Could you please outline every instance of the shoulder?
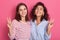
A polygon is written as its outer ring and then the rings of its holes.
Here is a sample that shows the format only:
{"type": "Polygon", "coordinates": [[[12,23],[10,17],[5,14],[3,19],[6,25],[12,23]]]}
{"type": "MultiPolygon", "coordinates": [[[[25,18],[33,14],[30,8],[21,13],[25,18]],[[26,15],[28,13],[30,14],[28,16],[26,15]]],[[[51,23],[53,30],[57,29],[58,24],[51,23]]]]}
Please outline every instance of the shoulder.
{"type": "Polygon", "coordinates": [[[18,22],[16,19],[13,19],[12,21],[12,25],[15,25],[16,26],[18,22]]]}
{"type": "Polygon", "coordinates": [[[40,24],[41,27],[42,25],[45,29],[48,25],[48,21],[44,19],[43,19],[41,23],[40,24]]]}
{"type": "Polygon", "coordinates": [[[31,22],[29,21],[26,22],[30,25],[31,25],[31,22]]]}
{"type": "Polygon", "coordinates": [[[48,21],[44,19],[41,21],[45,24],[48,24],[48,21]]]}
{"type": "Polygon", "coordinates": [[[30,19],[30,24],[33,25],[35,23],[31,20],[30,19]]]}
{"type": "Polygon", "coordinates": [[[43,20],[43,23],[45,27],[43,28],[48,28],[48,24],[49,24],[47,20],[43,20]]]}
{"type": "Polygon", "coordinates": [[[14,19],[13,18],[12,23],[18,22],[16,19],[14,19]]]}

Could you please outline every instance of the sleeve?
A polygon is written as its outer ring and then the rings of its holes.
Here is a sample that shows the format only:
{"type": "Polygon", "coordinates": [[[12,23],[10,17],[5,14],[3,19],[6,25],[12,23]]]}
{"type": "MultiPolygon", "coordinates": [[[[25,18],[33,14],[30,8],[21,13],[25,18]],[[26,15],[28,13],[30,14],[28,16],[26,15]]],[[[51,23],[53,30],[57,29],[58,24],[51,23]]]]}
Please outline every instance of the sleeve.
{"type": "Polygon", "coordinates": [[[14,40],[16,35],[16,29],[15,24],[15,20],[13,20],[12,23],[12,28],[10,34],[8,32],[8,35],[10,39],[10,40],[14,40]]]}
{"type": "Polygon", "coordinates": [[[47,21],[47,26],[45,28],[44,39],[46,40],[50,40],[51,36],[51,32],[49,35],[47,33],[48,23],[47,21]]]}
{"type": "Polygon", "coordinates": [[[46,32],[44,36],[45,38],[45,40],[50,40],[51,36],[51,33],[48,35],[46,32]]]}

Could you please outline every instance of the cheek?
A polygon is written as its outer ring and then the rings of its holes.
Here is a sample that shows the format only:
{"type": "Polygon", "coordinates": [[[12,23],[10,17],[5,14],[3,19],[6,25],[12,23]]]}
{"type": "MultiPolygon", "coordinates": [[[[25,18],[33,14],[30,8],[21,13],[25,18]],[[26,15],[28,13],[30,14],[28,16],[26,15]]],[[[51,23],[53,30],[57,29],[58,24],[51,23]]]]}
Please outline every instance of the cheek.
{"type": "Polygon", "coordinates": [[[40,12],[43,14],[41,15],[44,15],[44,11],[40,12]]]}
{"type": "Polygon", "coordinates": [[[23,11],[26,13],[24,14],[27,14],[27,10],[23,11]]]}
{"type": "Polygon", "coordinates": [[[35,10],[35,14],[39,13],[37,12],[39,11],[35,10]]]}
{"type": "Polygon", "coordinates": [[[27,13],[27,10],[24,11],[27,13]]]}
{"type": "Polygon", "coordinates": [[[42,10],[40,10],[40,14],[44,14],[44,11],[42,10]]]}

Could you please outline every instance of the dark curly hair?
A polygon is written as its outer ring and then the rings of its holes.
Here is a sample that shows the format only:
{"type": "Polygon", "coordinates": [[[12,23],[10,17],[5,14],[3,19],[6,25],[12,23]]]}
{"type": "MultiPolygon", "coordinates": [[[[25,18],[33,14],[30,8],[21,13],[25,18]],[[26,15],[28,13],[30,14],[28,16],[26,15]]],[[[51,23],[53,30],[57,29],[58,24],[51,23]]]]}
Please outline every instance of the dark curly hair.
{"type": "Polygon", "coordinates": [[[32,20],[33,22],[36,18],[35,11],[38,5],[39,7],[39,5],[42,6],[44,9],[44,16],[42,16],[40,21],[44,20],[43,19],[47,20],[50,19],[48,14],[47,9],[43,3],[42,2],[38,2],[33,8],[30,14],[32,20]]]}
{"type": "Polygon", "coordinates": [[[23,3],[19,3],[16,8],[16,14],[15,18],[17,21],[21,20],[21,17],[19,13],[18,14],[19,8],[20,6],[24,5],[25,6],[27,10],[27,14],[25,18],[26,21],[30,20],[28,18],[28,10],[27,6],[23,3]]]}

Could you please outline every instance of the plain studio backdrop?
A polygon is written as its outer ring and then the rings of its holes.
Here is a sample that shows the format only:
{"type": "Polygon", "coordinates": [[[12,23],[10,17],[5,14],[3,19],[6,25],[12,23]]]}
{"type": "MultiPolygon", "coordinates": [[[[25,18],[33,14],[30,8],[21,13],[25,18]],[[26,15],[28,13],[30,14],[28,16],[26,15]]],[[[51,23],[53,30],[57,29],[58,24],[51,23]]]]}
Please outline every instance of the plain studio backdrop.
{"type": "Polygon", "coordinates": [[[47,8],[49,14],[52,19],[54,19],[54,25],[51,31],[52,35],[51,38],[51,40],[60,40],[60,1],[58,0],[0,0],[0,40],[9,40],[9,38],[7,34],[8,34],[7,20],[7,17],[10,17],[12,20],[15,16],[15,10],[17,9],[15,9],[17,5],[17,4],[22,2],[26,4],[28,6],[29,14],[33,6],[34,5],[38,2],[43,2],[47,8]]]}

